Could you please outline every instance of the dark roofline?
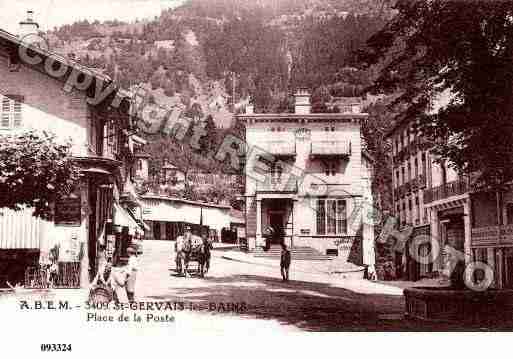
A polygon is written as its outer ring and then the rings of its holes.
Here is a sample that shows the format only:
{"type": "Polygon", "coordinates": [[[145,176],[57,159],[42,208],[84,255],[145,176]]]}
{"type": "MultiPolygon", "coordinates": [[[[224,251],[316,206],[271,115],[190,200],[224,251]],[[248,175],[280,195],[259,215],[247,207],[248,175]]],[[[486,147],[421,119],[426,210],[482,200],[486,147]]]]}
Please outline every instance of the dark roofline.
{"type": "Polygon", "coordinates": [[[311,120],[344,120],[342,121],[360,120],[368,118],[369,114],[367,113],[312,113],[308,114],[286,113],[279,113],[275,114],[271,113],[260,113],[256,114],[244,114],[236,115],[235,118],[240,119],[245,121],[253,119],[258,120],[272,120],[276,121],[285,120],[304,120],[302,119],[311,120]]]}
{"type": "Polygon", "coordinates": [[[410,123],[413,120],[408,120],[402,119],[404,120],[398,121],[396,122],[392,128],[385,133],[385,139],[390,139],[397,130],[401,127],[405,126],[405,125],[410,123]]]}
{"type": "Polygon", "coordinates": [[[173,202],[178,202],[186,204],[196,205],[202,207],[208,207],[221,209],[226,210],[230,210],[233,208],[230,206],[226,205],[222,205],[205,202],[196,201],[188,200],[176,197],[163,196],[159,195],[146,194],[139,197],[143,200],[159,200],[173,202]]]}

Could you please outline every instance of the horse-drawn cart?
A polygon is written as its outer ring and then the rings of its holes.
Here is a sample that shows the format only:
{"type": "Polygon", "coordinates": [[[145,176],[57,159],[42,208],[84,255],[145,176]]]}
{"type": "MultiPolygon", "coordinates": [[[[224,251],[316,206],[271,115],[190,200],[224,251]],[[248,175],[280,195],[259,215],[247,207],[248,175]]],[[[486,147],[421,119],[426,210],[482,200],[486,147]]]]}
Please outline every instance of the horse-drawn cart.
{"type": "Polygon", "coordinates": [[[192,238],[188,240],[187,239],[181,242],[177,241],[176,251],[175,255],[176,271],[179,274],[183,274],[186,278],[188,274],[193,273],[198,276],[203,277],[206,272],[208,272],[210,261],[210,250],[211,246],[210,243],[204,243],[200,237],[192,236],[192,238]],[[191,262],[197,263],[193,268],[189,267],[191,262]]]}

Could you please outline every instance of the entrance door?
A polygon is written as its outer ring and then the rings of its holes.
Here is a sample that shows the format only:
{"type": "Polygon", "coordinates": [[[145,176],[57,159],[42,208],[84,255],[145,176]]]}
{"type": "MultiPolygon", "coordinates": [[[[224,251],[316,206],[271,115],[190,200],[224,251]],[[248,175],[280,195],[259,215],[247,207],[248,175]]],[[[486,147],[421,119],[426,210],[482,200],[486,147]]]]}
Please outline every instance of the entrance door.
{"type": "Polygon", "coordinates": [[[273,230],[274,235],[272,236],[271,240],[271,244],[280,244],[283,239],[285,233],[284,228],[284,213],[282,212],[274,212],[274,211],[269,214],[269,222],[270,226],[273,230]]]}

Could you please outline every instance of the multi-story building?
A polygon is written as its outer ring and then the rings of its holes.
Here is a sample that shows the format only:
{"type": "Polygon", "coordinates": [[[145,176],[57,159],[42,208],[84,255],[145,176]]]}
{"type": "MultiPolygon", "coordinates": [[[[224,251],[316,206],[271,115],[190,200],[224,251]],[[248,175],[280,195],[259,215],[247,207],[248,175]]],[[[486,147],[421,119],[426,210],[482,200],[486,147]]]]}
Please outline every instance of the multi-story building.
{"type": "Polygon", "coordinates": [[[134,150],[135,162],[134,173],[133,175],[138,182],[144,182],[148,181],[149,177],[149,160],[150,156],[145,150],[145,145],[148,143],[144,139],[138,136],[132,136],[134,143],[134,150]]]}
{"type": "MultiPolygon", "coordinates": [[[[131,132],[130,95],[117,87],[110,78],[67,59],[35,46],[29,55],[33,61],[29,62],[20,58],[20,48],[26,45],[21,37],[0,30],[0,135],[29,130],[45,131],[56,136],[57,141],[71,141],[73,159],[83,175],[72,193],[65,197],[57,194],[54,209],[53,221],[44,221],[32,216],[31,210],[16,212],[4,209],[0,218],[0,274],[4,284],[8,281],[13,284],[24,281],[27,267],[36,265],[48,258],[51,248],[59,247],[58,260],[63,270],[73,270],[80,275],[70,285],[88,286],[97,269],[96,258],[99,245],[112,246],[111,250],[119,254],[126,243],[121,243],[122,233],[141,231],[140,227],[125,210],[123,202],[134,201],[129,190],[134,157],[129,132],[131,132]],[[98,103],[89,100],[95,93],[98,83],[113,87],[111,94],[98,103]],[[83,79],[90,75],[91,81],[88,86],[77,86],[69,90],[66,85],[71,75],[83,79]],[[118,230],[109,232],[110,227],[118,230]]],[[[21,23],[21,34],[29,34],[39,28],[30,16],[26,21],[21,23]]]]}
{"type": "Polygon", "coordinates": [[[246,126],[245,185],[246,236],[250,250],[268,247],[283,240],[291,246],[304,246],[316,249],[323,254],[336,256],[361,264],[374,265],[374,236],[372,223],[362,220],[367,208],[372,207],[371,177],[372,171],[370,158],[362,151],[361,123],[368,115],[359,111],[359,105],[354,105],[346,113],[311,113],[310,93],[302,88],[295,95],[295,113],[254,113],[252,104],[246,107],[246,113],[237,116],[237,120],[242,121],[246,126]]]}
{"type": "Polygon", "coordinates": [[[436,156],[430,151],[432,146],[418,130],[416,119],[397,123],[388,134],[392,142],[394,214],[400,231],[410,237],[404,250],[395,253],[396,265],[396,276],[411,280],[441,275],[449,275],[448,268],[450,254],[445,246],[449,246],[465,257],[466,264],[475,261],[481,261],[491,266],[495,273],[494,287],[500,288],[513,286],[513,213],[513,193],[509,192],[498,194],[494,192],[477,192],[471,190],[469,175],[456,172],[449,163],[438,161],[436,156]],[[429,235],[432,243],[425,242],[415,248],[411,248],[417,235],[429,235]],[[421,258],[432,258],[421,262],[413,258],[417,255],[421,258]],[[419,253],[412,254],[416,249],[419,253]]]}

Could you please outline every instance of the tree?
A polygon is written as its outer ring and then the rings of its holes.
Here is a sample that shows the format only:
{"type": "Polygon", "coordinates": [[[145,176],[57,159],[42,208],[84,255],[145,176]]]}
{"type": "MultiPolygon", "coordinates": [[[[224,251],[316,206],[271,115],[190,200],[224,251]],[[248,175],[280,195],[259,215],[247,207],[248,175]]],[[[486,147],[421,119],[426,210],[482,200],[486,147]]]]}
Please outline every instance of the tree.
{"type": "Polygon", "coordinates": [[[56,144],[55,137],[44,132],[40,133],[32,131],[0,136],[0,208],[6,208],[14,210],[21,210],[25,208],[32,208],[35,216],[47,219],[52,219],[52,204],[58,195],[65,195],[71,192],[79,177],[79,170],[72,162],[70,155],[70,144],[56,144]]]}
{"type": "Polygon", "coordinates": [[[206,155],[211,155],[216,152],[218,138],[217,127],[212,116],[208,115],[205,120],[205,128],[206,134],[200,140],[201,152],[206,155]]]}
{"type": "Polygon", "coordinates": [[[362,136],[364,140],[364,149],[372,158],[374,162],[373,189],[373,193],[377,194],[375,206],[382,212],[392,212],[392,171],[390,155],[392,151],[391,145],[386,139],[387,134],[391,127],[393,114],[387,108],[387,100],[381,100],[367,107],[364,112],[369,113],[369,117],[362,124],[362,136]]]}
{"type": "Polygon", "coordinates": [[[404,106],[396,117],[397,121],[418,119],[420,130],[436,141],[434,151],[442,161],[448,160],[459,172],[473,175],[475,186],[498,189],[513,181],[513,128],[511,122],[513,113],[513,2],[493,1],[399,0],[396,5],[397,15],[380,31],[368,40],[368,47],[361,58],[369,65],[378,65],[380,69],[372,90],[400,93],[394,104],[404,106]],[[449,95],[448,105],[436,111],[433,105],[442,95],[449,95]]]}
{"type": "Polygon", "coordinates": [[[160,183],[164,182],[160,175],[163,173],[162,168],[167,164],[171,164],[178,168],[185,176],[185,193],[189,193],[191,190],[187,179],[192,170],[202,170],[209,167],[209,163],[212,159],[204,157],[198,153],[191,147],[186,139],[191,138],[191,133],[192,129],[189,129],[188,134],[184,137],[184,141],[178,141],[173,138],[158,135],[151,139],[148,146],[148,151],[151,157],[150,164],[152,173],[154,174],[154,181],[160,183]]]}

